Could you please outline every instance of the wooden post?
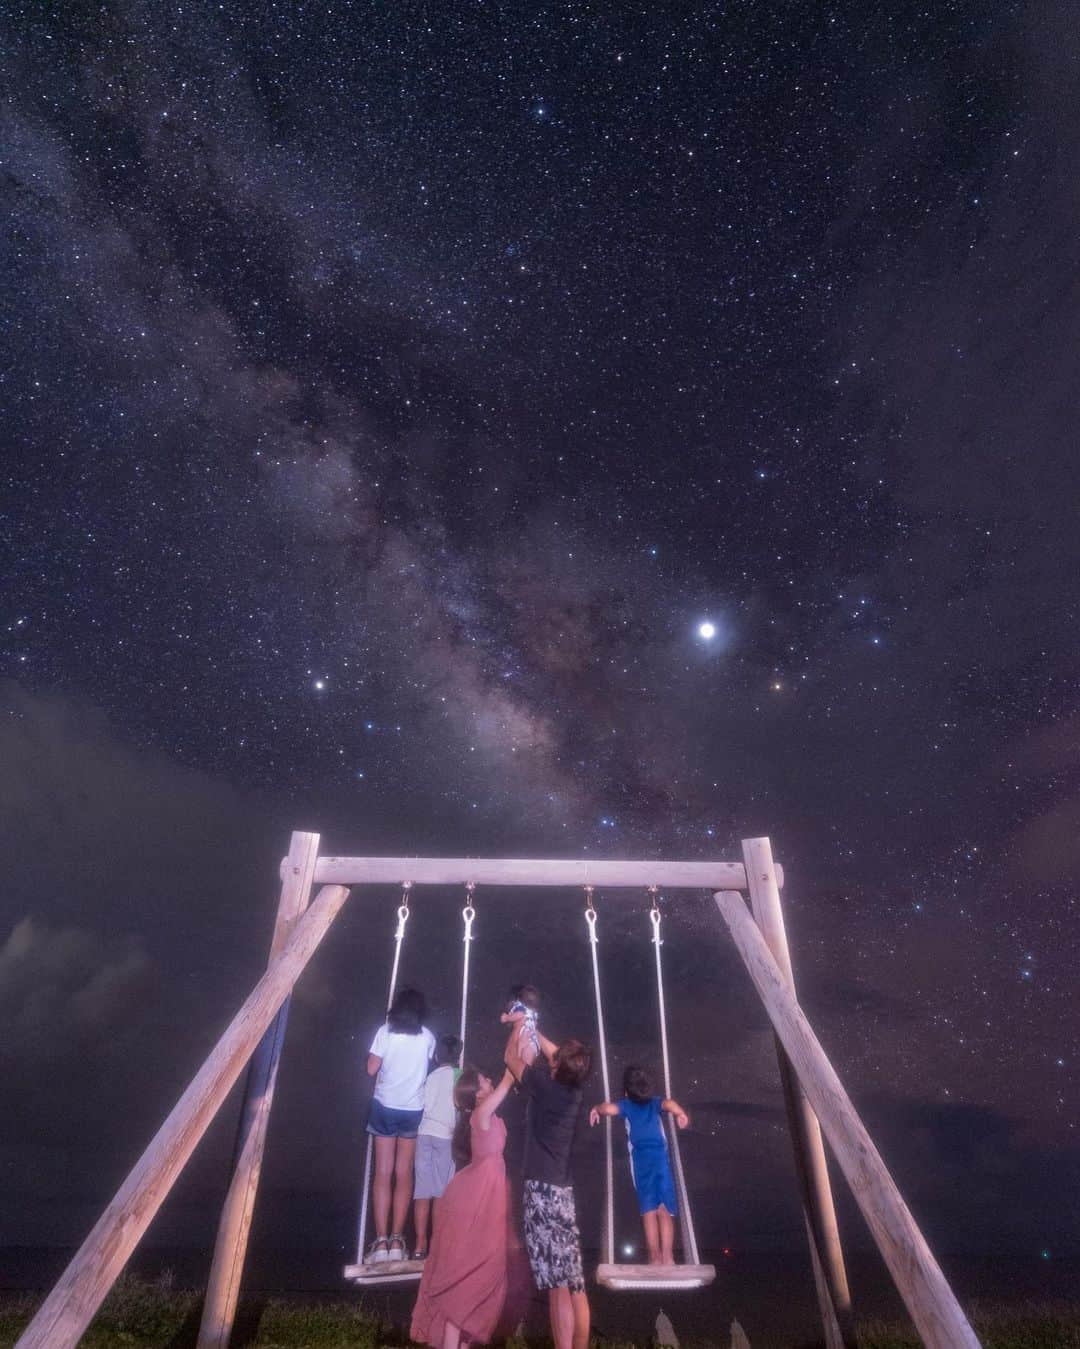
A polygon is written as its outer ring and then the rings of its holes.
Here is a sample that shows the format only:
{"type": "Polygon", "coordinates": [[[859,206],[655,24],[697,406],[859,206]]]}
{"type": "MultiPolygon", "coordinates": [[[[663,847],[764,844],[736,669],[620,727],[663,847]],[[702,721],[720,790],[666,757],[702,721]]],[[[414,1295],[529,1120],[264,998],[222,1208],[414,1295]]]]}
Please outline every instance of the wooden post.
{"type": "Polygon", "coordinates": [[[348,897],[347,887],[326,885],[296,923],[282,947],[102,1215],[18,1341],[15,1349],[73,1349],[131,1254],[297,980],[348,897]]]}
{"type": "Polygon", "coordinates": [[[738,892],[717,892],[715,899],[795,1074],[826,1135],[916,1327],[927,1349],[980,1349],[979,1342],[927,1244],[802,1011],[790,985],[738,892]]]}
{"type": "MultiPolygon", "coordinates": [[[[776,1048],[809,1244],[812,1266],[827,1349],[851,1349],[856,1343],[849,1288],[820,1126],[795,1077],[779,1039],[776,1048]]],[[[795,988],[775,866],[768,837],[743,840],[742,848],[754,918],[793,995],[795,988]]]]}
{"type": "MultiPolygon", "coordinates": [[[[285,1001],[251,1059],[246,1085],[231,1179],[222,1208],[196,1349],[227,1349],[234,1322],[265,1144],[266,1134],[289,1012],[289,999],[285,1001]]],[[[283,869],[280,898],[270,951],[270,962],[280,951],[292,927],[309,903],[320,839],[318,834],[294,831],[283,869]]]]}

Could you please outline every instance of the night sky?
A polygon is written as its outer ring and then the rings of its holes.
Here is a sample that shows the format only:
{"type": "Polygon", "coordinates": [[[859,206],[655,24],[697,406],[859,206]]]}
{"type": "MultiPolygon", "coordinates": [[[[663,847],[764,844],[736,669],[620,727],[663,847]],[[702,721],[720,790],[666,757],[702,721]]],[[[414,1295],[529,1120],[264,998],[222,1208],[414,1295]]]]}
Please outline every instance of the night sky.
{"type": "MultiPolygon", "coordinates": [[[[795,974],[806,1009],[934,1246],[946,1251],[1077,1253],[1080,807],[1080,552],[1077,414],[1080,395],[1080,35],[1069,3],[614,4],[14,3],[0,22],[3,454],[0,838],[7,864],[0,910],[0,1245],[79,1241],[264,965],[290,829],[316,829],[340,853],[738,858],[740,838],[767,832],[783,865],[795,974]]],[[[797,1250],[802,1240],[769,1029],[709,898],[672,898],[667,941],[677,1093],[695,1117],[685,1147],[703,1243],[797,1250]]],[[[359,1069],[385,990],[396,894],[355,895],[295,994],[254,1239],[347,1253],[366,1099],[359,1069]]],[[[492,1063],[505,984],[529,976],[542,986],[547,1032],[593,1035],[580,895],[478,891],[473,1051],[492,1063]]],[[[657,1058],[646,896],[599,895],[614,1063],[657,1058]]],[[[427,988],[436,1030],[456,1027],[459,894],[417,891],[403,974],[427,988]]],[[[232,1114],[215,1127],[150,1240],[208,1248],[231,1141],[232,1114]]],[[[869,1240],[845,1205],[845,1237],[869,1240]]]]}

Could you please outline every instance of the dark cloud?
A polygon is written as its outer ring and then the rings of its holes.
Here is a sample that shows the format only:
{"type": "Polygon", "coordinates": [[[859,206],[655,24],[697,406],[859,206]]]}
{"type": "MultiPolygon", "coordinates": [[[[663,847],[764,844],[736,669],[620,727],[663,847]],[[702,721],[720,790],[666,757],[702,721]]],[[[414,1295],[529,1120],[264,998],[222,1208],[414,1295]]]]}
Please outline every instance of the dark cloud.
{"type": "Polygon", "coordinates": [[[147,955],[138,941],[117,944],[113,950],[95,934],[73,927],[51,930],[27,915],[15,925],[0,952],[0,1022],[6,1055],[47,1067],[59,1058],[82,1055],[100,1039],[110,1038],[124,1022],[133,1022],[152,973],[147,955]]]}

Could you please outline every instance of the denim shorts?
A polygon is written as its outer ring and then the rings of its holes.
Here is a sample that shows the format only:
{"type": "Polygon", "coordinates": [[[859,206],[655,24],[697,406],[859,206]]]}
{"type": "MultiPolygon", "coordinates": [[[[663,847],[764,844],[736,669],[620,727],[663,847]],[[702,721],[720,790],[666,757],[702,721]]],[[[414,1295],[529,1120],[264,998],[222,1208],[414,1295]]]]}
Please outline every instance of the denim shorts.
{"type": "Polygon", "coordinates": [[[396,1137],[408,1139],[416,1138],[424,1110],[402,1110],[386,1106],[377,1100],[372,1099],[367,1126],[367,1132],[377,1137],[396,1137]]]}

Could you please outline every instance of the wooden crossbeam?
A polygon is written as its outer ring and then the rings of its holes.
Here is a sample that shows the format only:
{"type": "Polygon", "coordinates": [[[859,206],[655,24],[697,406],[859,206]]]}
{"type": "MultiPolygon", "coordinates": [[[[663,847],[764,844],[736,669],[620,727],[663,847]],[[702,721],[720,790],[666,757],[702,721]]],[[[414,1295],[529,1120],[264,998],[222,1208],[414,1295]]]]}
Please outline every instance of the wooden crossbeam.
{"type": "MultiPolygon", "coordinates": [[[[563,859],[510,859],[399,857],[321,857],[316,862],[314,879],[317,884],[400,884],[406,880],[416,885],[463,885],[470,881],[480,886],[578,888],[589,885],[605,889],[644,889],[653,884],[665,890],[683,888],[718,890],[747,890],[746,870],[742,862],[563,859]]],[[[778,881],[782,885],[782,868],[776,867],[778,881]]]]}

